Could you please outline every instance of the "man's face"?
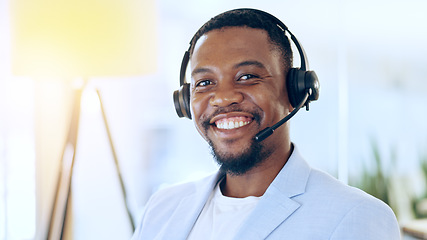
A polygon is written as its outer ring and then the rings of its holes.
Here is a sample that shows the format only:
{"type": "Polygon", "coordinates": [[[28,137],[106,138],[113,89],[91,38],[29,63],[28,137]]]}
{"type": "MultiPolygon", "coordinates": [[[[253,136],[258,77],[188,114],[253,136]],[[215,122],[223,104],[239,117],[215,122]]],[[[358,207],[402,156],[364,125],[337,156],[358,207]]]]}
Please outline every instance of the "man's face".
{"type": "MultiPolygon", "coordinates": [[[[252,154],[252,150],[256,148],[260,157],[266,157],[276,150],[281,144],[285,144],[284,138],[288,137],[289,126],[284,126],[276,130],[274,134],[265,140],[261,144],[254,142],[254,136],[265,128],[271,126],[285,116],[291,109],[286,90],[285,79],[285,72],[280,51],[269,42],[267,32],[263,30],[243,27],[230,27],[211,31],[198,40],[191,58],[191,98],[192,114],[197,130],[210,144],[218,160],[218,156],[225,161],[235,161],[240,158],[246,159],[252,154]]],[[[251,165],[256,165],[263,160],[258,159],[251,165]]]]}

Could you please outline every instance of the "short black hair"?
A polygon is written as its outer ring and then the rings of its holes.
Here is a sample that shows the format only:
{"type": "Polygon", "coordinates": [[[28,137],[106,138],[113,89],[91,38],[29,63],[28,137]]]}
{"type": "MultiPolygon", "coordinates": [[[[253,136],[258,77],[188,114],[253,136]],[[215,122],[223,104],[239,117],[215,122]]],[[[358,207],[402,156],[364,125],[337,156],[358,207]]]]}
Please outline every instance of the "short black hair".
{"type": "Polygon", "coordinates": [[[262,13],[256,10],[248,9],[235,9],[220,14],[212,18],[201,27],[196,33],[191,41],[190,55],[194,50],[194,46],[201,36],[213,30],[229,27],[247,27],[257,29],[265,30],[269,37],[270,42],[281,51],[284,66],[286,71],[292,67],[292,62],[293,58],[292,51],[289,40],[282,29],[277,24],[277,20],[262,13]]]}

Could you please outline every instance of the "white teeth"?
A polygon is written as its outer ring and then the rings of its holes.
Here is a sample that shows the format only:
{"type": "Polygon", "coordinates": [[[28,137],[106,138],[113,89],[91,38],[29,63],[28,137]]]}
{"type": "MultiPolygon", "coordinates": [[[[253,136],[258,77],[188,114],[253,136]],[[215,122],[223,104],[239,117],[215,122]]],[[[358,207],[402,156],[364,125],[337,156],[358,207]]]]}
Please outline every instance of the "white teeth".
{"type": "Polygon", "coordinates": [[[218,123],[217,128],[222,129],[228,129],[226,130],[234,129],[245,126],[246,125],[250,123],[250,121],[240,121],[238,122],[231,121],[227,122],[224,122],[218,123]]]}

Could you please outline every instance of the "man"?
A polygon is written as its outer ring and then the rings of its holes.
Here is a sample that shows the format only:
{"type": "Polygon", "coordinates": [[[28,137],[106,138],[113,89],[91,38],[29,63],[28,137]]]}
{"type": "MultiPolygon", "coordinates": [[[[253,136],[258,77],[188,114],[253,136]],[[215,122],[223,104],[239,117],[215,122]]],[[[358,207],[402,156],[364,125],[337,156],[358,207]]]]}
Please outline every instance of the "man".
{"type": "Polygon", "coordinates": [[[273,125],[289,114],[296,107],[290,103],[286,81],[292,65],[292,55],[289,42],[283,31],[271,17],[257,10],[237,9],[218,15],[205,24],[194,36],[190,50],[191,76],[190,95],[191,115],[198,131],[211,146],[214,157],[220,165],[218,173],[196,182],[182,184],[165,189],[153,195],[147,204],[143,217],[132,239],[308,239],[331,239],[335,240],[352,239],[374,239],[389,240],[400,239],[399,226],[391,209],[382,202],[357,189],[345,185],[325,173],[311,168],[303,159],[289,137],[289,122],[278,128],[273,134],[262,141],[256,141],[255,136],[264,129],[273,125]]]}

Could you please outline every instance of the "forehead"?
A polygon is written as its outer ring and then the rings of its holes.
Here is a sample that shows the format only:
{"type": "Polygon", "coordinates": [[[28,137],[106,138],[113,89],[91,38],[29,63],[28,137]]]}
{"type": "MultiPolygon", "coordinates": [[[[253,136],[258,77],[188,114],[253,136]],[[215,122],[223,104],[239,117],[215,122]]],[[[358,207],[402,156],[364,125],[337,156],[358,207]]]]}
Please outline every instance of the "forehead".
{"type": "Polygon", "coordinates": [[[235,58],[253,58],[259,60],[265,60],[273,55],[280,56],[280,50],[275,50],[274,46],[269,39],[267,32],[265,30],[246,27],[224,27],[226,28],[212,30],[200,37],[195,46],[191,59],[192,68],[196,65],[204,61],[210,61],[217,60],[223,62],[232,59],[239,60],[235,58]]]}

